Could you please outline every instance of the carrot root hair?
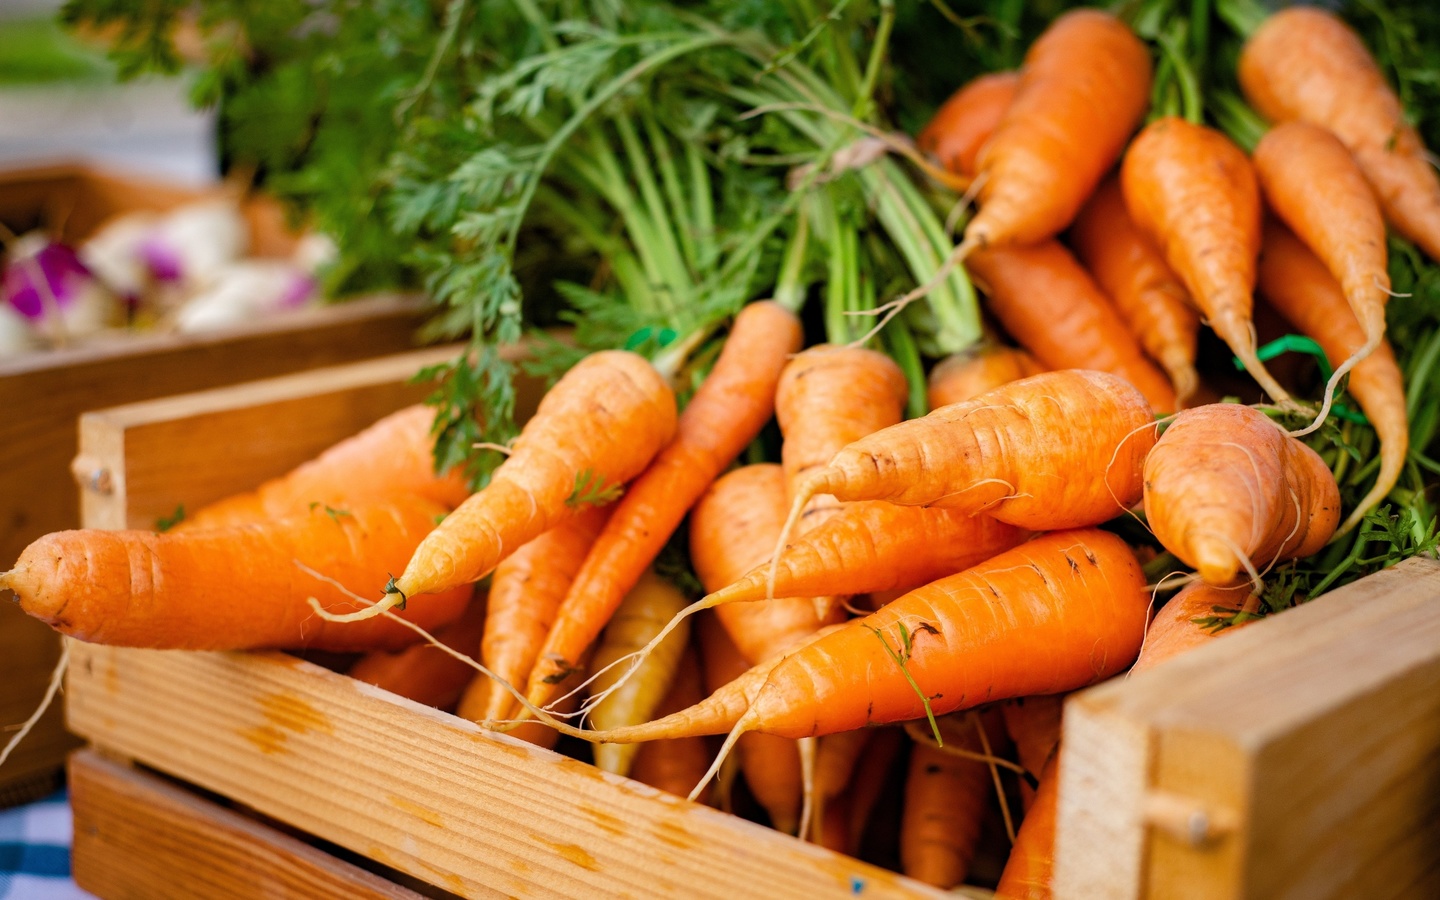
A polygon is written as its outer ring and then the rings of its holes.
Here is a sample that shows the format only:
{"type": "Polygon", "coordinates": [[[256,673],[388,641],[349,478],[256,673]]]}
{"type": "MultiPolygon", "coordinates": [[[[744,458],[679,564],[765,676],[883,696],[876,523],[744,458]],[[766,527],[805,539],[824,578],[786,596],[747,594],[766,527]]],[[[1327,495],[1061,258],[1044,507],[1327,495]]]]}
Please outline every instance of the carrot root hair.
{"type": "Polygon", "coordinates": [[[1327,418],[1332,407],[1335,391],[1340,379],[1350,372],[1353,367],[1367,357],[1378,348],[1383,338],[1383,330],[1376,330],[1371,332],[1365,344],[1336,368],[1326,384],[1321,407],[1314,420],[1303,428],[1289,433],[1291,437],[1299,438],[1314,432],[1321,427],[1327,418]]]}
{"type": "Polygon", "coordinates": [[[824,479],[823,470],[804,477],[797,486],[790,511],[782,528],[768,567],[766,582],[766,600],[773,600],[779,560],[794,529],[798,523],[811,499],[821,491],[824,479]]]}
{"type": "Polygon", "coordinates": [[[858,311],[857,315],[880,315],[880,319],[874,327],[864,335],[846,346],[854,348],[862,347],[879,334],[890,321],[912,303],[927,296],[942,284],[971,253],[985,244],[982,238],[967,236],[960,242],[926,282],[895,299],[872,310],[858,311]]]}
{"type": "Polygon", "coordinates": [[[801,764],[802,782],[802,807],[797,836],[801,841],[806,841],[816,817],[816,801],[815,778],[817,739],[813,737],[798,739],[797,744],[801,764]]]}
{"type": "Polygon", "coordinates": [[[712,764],[688,796],[688,800],[695,802],[704,788],[717,773],[734,748],[741,736],[751,730],[757,717],[752,708],[740,718],[727,736],[712,764]]]}
{"type": "Polygon", "coordinates": [[[0,752],[0,766],[2,766],[16,748],[31,731],[52,704],[63,682],[64,676],[68,669],[71,649],[71,639],[64,639],[62,643],[61,654],[51,675],[50,681],[38,707],[19,727],[0,752]]]}
{"type": "Polygon", "coordinates": [[[683,621],[696,613],[722,604],[724,600],[715,600],[712,595],[695,602],[680,611],[642,648],[620,657],[592,674],[563,697],[552,702],[558,702],[591,684],[598,677],[613,668],[627,661],[631,662],[630,667],[608,688],[590,696],[581,706],[579,712],[587,713],[626,683],[644,661],[673,631],[683,621]]]}

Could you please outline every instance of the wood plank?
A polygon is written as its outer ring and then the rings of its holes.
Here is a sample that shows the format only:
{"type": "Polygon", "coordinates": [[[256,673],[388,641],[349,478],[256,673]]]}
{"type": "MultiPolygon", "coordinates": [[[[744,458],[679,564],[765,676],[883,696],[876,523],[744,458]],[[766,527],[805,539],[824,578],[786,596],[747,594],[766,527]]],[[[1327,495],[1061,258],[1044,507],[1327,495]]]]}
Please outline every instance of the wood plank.
{"type": "Polygon", "coordinates": [[[108,900],[158,900],[203,897],[218,900],[247,900],[261,895],[302,900],[420,900],[421,895],[161,779],[87,750],[74,753],[68,763],[70,801],[74,818],[72,873],[78,886],[108,900]]]}
{"type": "Polygon", "coordinates": [[[922,884],[510,738],[281,653],[254,654],[135,650],[74,643],[68,698],[69,727],[96,743],[462,896],[685,896],[722,898],[909,897],[943,895],[922,884]]]}
{"type": "Polygon", "coordinates": [[[1298,898],[1440,896],[1440,563],[1414,559],[1206,645],[1132,679],[1113,681],[1079,694],[1067,703],[1056,876],[1059,895],[1094,897],[1298,898]],[[1099,841],[1132,865],[1106,866],[1099,841]],[[1113,801],[1134,794],[1138,783],[1146,794],[1141,805],[1113,801]],[[1133,768],[1107,773],[1105,760],[1128,760],[1133,768]]]}

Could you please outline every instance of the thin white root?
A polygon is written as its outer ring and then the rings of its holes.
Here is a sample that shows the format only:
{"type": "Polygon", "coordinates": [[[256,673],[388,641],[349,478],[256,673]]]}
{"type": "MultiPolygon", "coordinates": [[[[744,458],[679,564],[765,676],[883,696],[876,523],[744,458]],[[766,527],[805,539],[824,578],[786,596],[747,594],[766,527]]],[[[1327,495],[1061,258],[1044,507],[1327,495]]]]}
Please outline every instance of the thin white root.
{"type": "Polygon", "coordinates": [[[1017,838],[1013,818],[1008,801],[999,776],[996,758],[993,753],[982,719],[973,711],[968,714],[975,725],[984,754],[985,754],[1000,805],[1008,838],[1012,846],[1017,838]]]}
{"type": "Polygon", "coordinates": [[[797,744],[801,765],[802,779],[802,807],[797,836],[802,842],[809,839],[813,818],[817,815],[815,781],[816,747],[817,739],[813,737],[798,739],[797,744]]]}
{"type": "Polygon", "coordinates": [[[818,492],[819,485],[824,469],[805,477],[797,486],[792,506],[779,536],[767,570],[766,587],[766,600],[775,599],[775,584],[778,568],[778,562],[786,546],[789,539],[810,501],[818,492]]]}
{"type": "Polygon", "coordinates": [[[1383,332],[1377,332],[1354,354],[1343,362],[1333,373],[1327,382],[1321,407],[1313,422],[1301,429],[1289,433],[1291,437],[1299,438],[1309,434],[1321,427],[1328,416],[1332,406],[1336,388],[1341,378],[1350,372],[1353,367],[1372,353],[1379,345],[1383,337],[1383,332]]]}
{"type": "Polygon", "coordinates": [[[329,622],[346,623],[367,620],[390,610],[400,602],[398,593],[388,594],[381,601],[367,601],[373,606],[345,614],[332,613],[322,607],[317,598],[311,597],[306,599],[316,615],[329,622]]]}
{"type": "Polygon", "coordinates": [[[741,736],[750,730],[749,726],[753,718],[749,711],[740,718],[727,736],[715,760],[688,796],[688,800],[695,802],[706,784],[715,777],[721,766],[728,757],[741,736]]]}
{"type": "Polygon", "coordinates": [[[53,671],[48,686],[39,706],[19,728],[0,752],[0,767],[2,767],[13,751],[31,731],[51,705],[63,682],[64,675],[68,668],[71,648],[70,639],[63,639],[61,654],[53,671]]]}

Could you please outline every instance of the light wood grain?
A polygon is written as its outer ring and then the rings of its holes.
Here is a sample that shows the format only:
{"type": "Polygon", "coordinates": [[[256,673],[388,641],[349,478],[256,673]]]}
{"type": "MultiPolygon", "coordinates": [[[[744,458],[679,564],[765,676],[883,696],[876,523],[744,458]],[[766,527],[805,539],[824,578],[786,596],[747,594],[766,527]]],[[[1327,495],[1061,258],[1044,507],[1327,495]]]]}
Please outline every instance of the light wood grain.
{"type": "Polygon", "coordinates": [[[208,800],[190,791],[91,751],[77,751],[68,761],[69,794],[74,820],[71,870],[78,886],[108,900],[193,900],[247,900],[257,897],[283,897],[298,900],[420,900],[421,895],[208,800]]]}
{"type": "Polygon", "coordinates": [[[1136,897],[1273,898],[1440,897],[1440,563],[1415,559],[1206,645],[1132,679],[1114,681],[1082,693],[1067,702],[1057,853],[1057,895],[1089,898],[1136,897]],[[1140,814],[1156,796],[1189,804],[1180,828],[1140,814]],[[1191,840],[1185,833],[1209,822],[1209,840],[1191,840]]]}

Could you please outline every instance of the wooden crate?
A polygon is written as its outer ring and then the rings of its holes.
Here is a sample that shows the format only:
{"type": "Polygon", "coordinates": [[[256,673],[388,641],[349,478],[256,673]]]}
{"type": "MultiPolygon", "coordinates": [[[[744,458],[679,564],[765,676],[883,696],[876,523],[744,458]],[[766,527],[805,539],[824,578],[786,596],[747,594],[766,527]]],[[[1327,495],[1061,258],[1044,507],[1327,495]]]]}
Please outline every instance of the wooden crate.
{"type": "MultiPolygon", "coordinates": [[[[321,307],[214,334],[138,336],[122,344],[69,349],[0,361],[0,505],[0,567],[8,567],[31,541],[49,532],[80,526],[80,495],[70,471],[77,449],[77,418],[86,410],[325,366],[409,349],[423,317],[423,303],[418,297],[380,296],[321,307]]],[[[59,641],[49,629],[25,616],[0,591],[0,684],[0,726],[22,722],[37,705],[59,653],[59,641]]],[[[65,734],[58,708],[30,734],[0,772],[0,807],[51,790],[73,740],[65,734]]],[[[108,472],[87,466],[78,475],[97,489],[109,487],[108,472]]]]}
{"type": "MultiPolygon", "coordinates": [[[[923,897],[940,894],[918,883],[476,727],[288,655],[128,650],[75,644],[67,696],[70,726],[107,754],[165,773],[440,890],[463,896],[923,897]]],[[[1115,681],[1076,696],[1067,711],[1067,764],[1059,844],[1062,897],[1285,896],[1403,896],[1405,890],[1357,894],[1347,874],[1326,874],[1328,858],[1370,868],[1368,884],[1428,889],[1435,862],[1418,849],[1437,847],[1434,783],[1440,775],[1440,614],[1440,565],[1416,560],[1307,607],[1256,625],[1139,678],[1115,681]],[[1228,805],[1171,774],[1166,751],[1179,738],[1203,752],[1234,742],[1176,772],[1251,785],[1247,803],[1228,805]],[[1184,845],[1163,829],[1192,827],[1187,795],[1206,815],[1214,838],[1184,845]],[[1352,813],[1368,832],[1348,856],[1335,848],[1352,813]]],[[[207,498],[281,469],[286,450],[250,448],[252,443],[326,442],[346,432],[314,414],[354,392],[373,391],[398,373],[379,360],[320,376],[313,374],[90,414],[82,427],[84,451],[105,463],[128,490],[87,511],[92,523],[145,525],[155,511],[207,498]],[[228,435],[244,478],[184,473],[174,434],[228,435]],[[244,462],[254,452],[266,456],[264,467],[244,462]]],[[[77,823],[96,821],[97,834],[75,844],[75,870],[82,885],[106,896],[143,896],[144,873],[129,894],[89,873],[126,869],[121,840],[99,840],[107,826],[77,805],[77,823]]],[[[281,833],[258,826],[209,850],[274,859],[281,833]]],[[[181,847],[167,859],[174,869],[199,865],[181,847]]],[[[309,896],[347,896],[340,887],[309,896]]]]}

